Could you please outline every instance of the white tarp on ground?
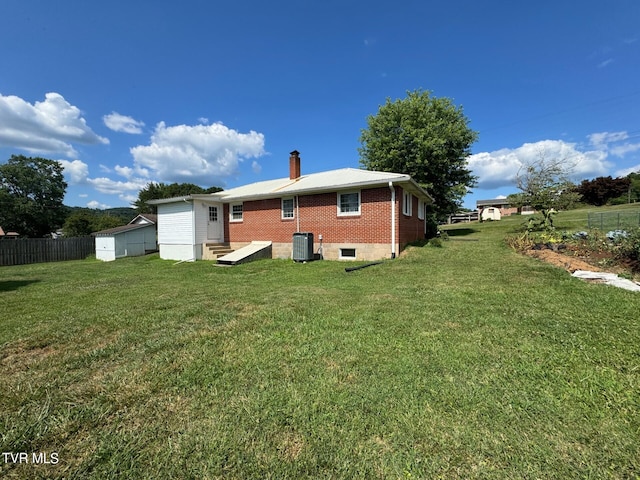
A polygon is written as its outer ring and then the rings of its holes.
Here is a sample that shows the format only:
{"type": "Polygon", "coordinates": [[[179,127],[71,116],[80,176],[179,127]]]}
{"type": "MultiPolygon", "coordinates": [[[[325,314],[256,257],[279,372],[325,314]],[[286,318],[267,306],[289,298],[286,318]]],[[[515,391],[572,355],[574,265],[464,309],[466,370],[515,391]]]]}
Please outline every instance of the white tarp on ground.
{"type": "Polygon", "coordinates": [[[602,280],[605,284],[614,286],[628,290],[640,292],[640,285],[637,283],[627,279],[621,278],[617,274],[602,272],[594,272],[583,270],[577,270],[571,274],[572,276],[587,280],[602,280]]]}

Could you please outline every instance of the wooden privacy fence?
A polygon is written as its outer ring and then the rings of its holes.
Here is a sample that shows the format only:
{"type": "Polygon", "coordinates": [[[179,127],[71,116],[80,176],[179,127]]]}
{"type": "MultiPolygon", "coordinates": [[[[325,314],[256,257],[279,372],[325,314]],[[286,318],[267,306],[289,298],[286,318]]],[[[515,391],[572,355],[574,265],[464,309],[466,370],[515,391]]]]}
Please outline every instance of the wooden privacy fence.
{"type": "Polygon", "coordinates": [[[44,238],[42,239],[36,238],[5,240],[0,241],[0,266],[18,265],[35,263],[74,260],[84,259],[88,256],[95,253],[95,241],[93,237],[79,237],[75,238],[51,239],[44,238]]]}

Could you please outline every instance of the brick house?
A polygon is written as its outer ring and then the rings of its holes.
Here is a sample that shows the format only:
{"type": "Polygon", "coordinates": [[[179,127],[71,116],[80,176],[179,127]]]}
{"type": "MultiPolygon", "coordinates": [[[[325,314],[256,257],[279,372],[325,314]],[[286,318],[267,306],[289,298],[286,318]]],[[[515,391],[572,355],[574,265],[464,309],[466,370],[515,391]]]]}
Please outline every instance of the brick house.
{"type": "Polygon", "coordinates": [[[314,251],[322,250],[323,258],[370,260],[395,257],[408,243],[425,237],[425,206],[432,203],[431,196],[408,175],[347,168],[305,175],[301,175],[300,153],[293,151],[289,160],[290,174],[288,178],[259,182],[216,193],[150,201],[158,207],[158,242],[161,258],[180,260],[212,259],[208,248],[221,243],[235,250],[256,241],[272,242],[272,256],[278,258],[291,258],[293,233],[309,232],[314,234],[314,251]]]}
{"type": "Polygon", "coordinates": [[[484,219],[496,219],[490,215],[487,217],[491,209],[497,210],[499,214],[497,220],[502,216],[509,216],[515,214],[519,214],[526,215],[536,213],[531,207],[525,206],[520,208],[512,206],[507,200],[506,198],[496,198],[498,199],[478,200],[476,202],[476,208],[482,218],[484,212],[485,215],[484,219]]]}

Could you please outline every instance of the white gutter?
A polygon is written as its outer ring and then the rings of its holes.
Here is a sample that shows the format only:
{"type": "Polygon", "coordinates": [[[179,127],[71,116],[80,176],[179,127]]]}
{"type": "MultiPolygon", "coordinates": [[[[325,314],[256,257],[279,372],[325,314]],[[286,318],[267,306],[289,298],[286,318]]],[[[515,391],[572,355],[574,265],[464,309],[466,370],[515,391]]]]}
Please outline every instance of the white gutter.
{"type": "Polygon", "coordinates": [[[190,202],[187,198],[183,198],[184,202],[191,204],[192,230],[192,251],[193,255],[192,259],[186,261],[194,261],[197,259],[196,244],[196,213],[195,202],[191,201],[190,202]]]}
{"type": "Polygon", "coordinates": [[[396,213],[395,209],[396,199],[396,194],[394,186],[392,181],[389,181],[389,187],[391,191],[391,257],[392,259],[396,258],[396,213]]]}

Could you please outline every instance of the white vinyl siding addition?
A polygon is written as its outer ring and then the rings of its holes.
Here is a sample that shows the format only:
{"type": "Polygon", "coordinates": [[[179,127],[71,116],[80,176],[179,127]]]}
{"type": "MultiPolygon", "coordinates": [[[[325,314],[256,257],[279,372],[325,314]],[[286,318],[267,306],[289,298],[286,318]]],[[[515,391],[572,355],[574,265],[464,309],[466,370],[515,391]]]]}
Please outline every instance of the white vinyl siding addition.
{"type": "Polygon", "coordinates": [[[158,205],[158,214],[159,218],[158,225],[158,244],[180,245],[182,244],[191,245],[194,243],[194,234],[192,204],[189,202],[175,202],[177,203],[164,204],[158,205]]]}

